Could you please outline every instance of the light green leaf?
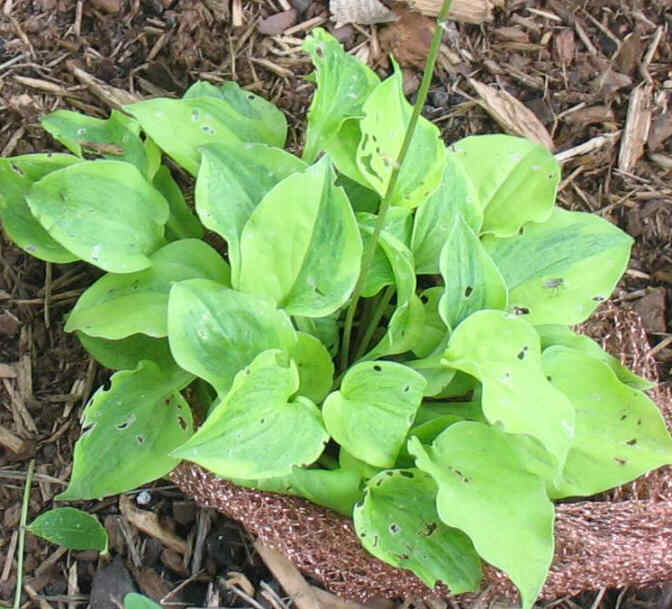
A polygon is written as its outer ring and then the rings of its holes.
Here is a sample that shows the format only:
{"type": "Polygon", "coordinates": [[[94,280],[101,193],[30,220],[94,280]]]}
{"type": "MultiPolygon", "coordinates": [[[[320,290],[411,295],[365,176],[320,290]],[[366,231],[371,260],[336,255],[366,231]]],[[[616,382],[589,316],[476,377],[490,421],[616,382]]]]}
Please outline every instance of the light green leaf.
{"type": "Polygon", "coordinates": [[[52,543],[64,546],[72,550],[95,550],[106,554],[108,546],[108,537],[106,529],[102,526],[96,517],[73,507],[54,508],[40,515],[26,527],[28,531],[52,543]]]}
{"type": "Polygon", "coordinates": [[[323,427],[320,411],[309,399],[301,396],[291,399],[299,387],[299,375],[296,365],[285,352],[269,349],[260,354],[245,368],[235,376],[231,390],[214,409],[202,426],[188,442],[173,451],[172,455],[192,461],[223,477],[248,479],[276,477],[291,474],[293,466],[308,465],[318,458],[329,438],[323,427]]]}
{"type": "Polygon", "coordinates": [[[483,213],[479,203],[477,189],[469,177],[459,157],[449,150],[446,156],[446,162],[440,186],[428,200],[419,206],[416,212],[411,245],[416,264],[416,273],[421,274],[439,274],[439,258],[444,245],[455,228],[456,217],[461,216],[477,236],[483,223],[483,213]]]}
{"type": "Polygon", "coordinates": [[[357,458],[352,455],[341,446],[339,449],[339,465],[344,469],[356,472],[361,479],[365,481],[378,474],[381,470],[381,468],[372,466],[357,458]]]}
{"type": "Polygon", "coordinates": [[[154,141],[149,136],[145,135],[144,142],[145,153],[146,153],[148,164],[146,175],[148,181],[153,181],[162,163],[162,151],[154,141]]]}
{"type": "Polygon", "coordinates": [[[329,316],[318,318],[312,318],[297,316],[293,318],[297,329],[313,336],[319,340],[325,347],[331,356],[335,357],[338,352],[340,337],[340,331],[338,319],[339,311],[329,316]]]}
{"type": "Polygon", "coordinates": [[[163,370],[178,367],[171,354],[167,338],[152,338],[143,334],[136,334],[120,340],[110,340],[101,338],[91,337],[81,332],[76,333],[85,350],[102,365],[113,370],[134,370],[142,360],[149,360],[154,362],[163,370]]]}
{"type": "MultiPolygon", "coordinates": [[[[344,175],[362,187],[375,192],[375,188],[369,181],[359,168],[357,161],[357,153],[362,137],[359,119],[348,119],[343,122],[336,136],[329,141],[325,146],[325,151],[333,162],[339,173],[344,175]]],[[[353,204],[353,208],[359,211],[366,211],[368,210],[360,210],[357,205],[353,204]]],[[[377,211],[377,207],[368,211],[373,212],[377,211]]],[[[376,196],[380,199],[380,195],[376,192],[376,196]]]]}
{"type": "Polygon", "coordinates": [[[548,219],[552,211],[561,174],[560,165],[545,147],[533,141],[501,134],[468,137],[457,142],[451,147],[451,151],[460,159],[469,177],[477,189],[479,201],[485,215],[481,231],[500,237],[514,236],[521,226],[529,222],[543,222],[548,219]]]}
{"type": "Polygon", "coordinates": [[[437,485],[430,476],[416,469],[384,470],[366,484],[363,502],[355,507],[353,516],[355,529],[363,545],[370,553],[391,565],[412,571],[431,589],[440,581],[450,589],[451,595],[478,590],[482,575],[480,559],[467,535],[442,523],[437,513],[435,497],[437,492],[437,485]]]}
{"type": "Polygon", "coordinates": [[[42,260],[58,263],[74,262],[78,257],[69,251],[49,234],[32,214],[25,197],[35,182],[52,172],[82,162],[72,155],[47,153],[26,155],[8,158],[0,158],[0,219],[7,234],[16,244],[30,254],[42,260]]]}
{"type": "Polygon", "coordinates": [[[149,598],[141,594],[135,593],[127,593],[123,599],[124,605],[124,609],[161,609],[163,605],[159,605],[149,598]]]}
{"type": "Polygon", "coordinates": [[[507,288],[503,278],[496,265],[481,244],[480,240],[461,216],[456,216],[453,229],[449,234],[441,252],[439,264],[444,283],[444,291],[439,304],[439,313],[445,324],[450,327],[455,327],[474,312],[484,309],[505,309],[507,304],[507,288]]]}
{"type": "Polygon", "coordinates": [[[240,237],[246,222],[259,203],[273,187],[288,176],[306,169],[307,165],[296,157],[278,148],[273,148],[263,144],[220,143],[207,145],[201,148],[202,161],[195,189],[195,201],[197,213],[205,226],[227,240],[229,258],[232,268],[232,286],[239,286],[240,264],[240,237]]]}
{"type": "Polygon", "coordinates": [[[492,427],[480,423],[464,421],[453,424],[440,435],[430,447],[423,447],[416,438],[410,438],[408,449],[416,458],[417,467],[431,475],[438,485],[437,508],[441,520],[447,525],[464,531],[471,539],[479,555],[488,562],[504,571],[521,591],[523,609],[531,608],[545,581],[553,556],[554,543],[553,539],[554,509],[546,494],[543,480],[527,471],[523,457],[511,449],[512,437],[492,427]]]}
{"type": "Polygon", "coordinates": [[[296,364],[299,372],[300,382],[298,393],[308,398],[316,404],[320,404],[324,399],[331,389],[333,381],[334,367],[330,354],[318,338],[303,332],[297,332],[297,343],[289,352],[296,364]]]}
{"type": "Polygon", "coordinates": [[[153,186],[165,197],[170,209],[170,215],[166,224],[167,236],[174,240],[192,238],[201,239],[205,233],[202,225],[187,204],[180,188],[173,178],[169,169],[164,166],[160,166],[155,173],[153,179],[153,186]]]}
{"type": "Polygon", "coordinates": [[[586,320],[601,302],[607,299],[627,266],[633,239],[606,220],[592,214],[568,211],[556,208],[546,223],[526,225],[516,236],[505,239],[484,237],[483,245],[499,268],[509,289],[509,307],[515,310],[527,310],[526,319],[532,324],[575,324],[586,320]]]}
{"type": "MultiPolygon", "coordinates": [[[[382,198],[374,191],[366,187],[342,173],[339,173],[336,184],[342,186],[353,208],[356,213],[362,212],[374,214],[377,212],[382,198]]],[[[329,153],[330,158],[337,168],[338,164],[332,155],[329,153]]],[[[398,210],[403,208],[394,208],[398,210]]]]}
{"type": "Polygon", "coordinates": [[[440,395],[452,382],[457,372],[454,368],[446,366],[443,360],[443,352],[449,339],[447,334],[441,344],[443,346],[438,353],[432,353],[428,357],[416,360],[411,360],[403,363],[423,376],[427,382],[423,392],[424,396],[429,396],[434,397],[440,395]]]}
{"type": "Polygon", "coordinates": [[[561,482],[549,491],[553,498],[572,496],[592,495],[634,479],[650,470],[672,463],[672,439],[659,409],[645,394],[620,382],[608,364],[585,353],[559,346],[546,348],[543,357],[544,370],[553,385],[570,399],[576,410],[576,436],[568,456],[561,482]]]}
{"type": "Polygon", "coordinates": [[[450,328],[446,326],[439,313],[439,301],[443,293],[443,287],[437,286],[424,290],[420,295],[420,300],[422,301],[425,313],[425,322],[422,335],[413,347],[413,353],[419,358],[424,358],[430,356],[441,344],[446,338],[450,331],[450,328]]]}
{"type": "Polygon", "coordinates": [[[339,309],[349,298],[360,272],[362,244],[354,214],[342,188],[334,186],[335,175],[326,156],[318,163],[283,180],[267,195],[252,213],[241,235],[241,267],[239,280],[242,291],[271,299],[290,314],[311,317],[322,317],[339,309]]]}
{"type": "Polygon", "coordinates": [[[68,318],[65,328],[67,332],[79,330],[89,335],[115,340],[139,333],[158,338],[168,336],[167,320],[168,295],[174,282],[197,278],[210,279],[224,285],[229,284],[230,274],[228,265],[218,253],[204,242],[196,239],[185,239],[167,244],[150,257],[152,265],[149,269],[133,273],[117,274],[107,274],[97,281],[82,294],[68,318]]]}
{"type": "Polygon", "coordinates": [[[473,314],[458,326],[452,334],[445,356],[446,365],[464,371],[480,380],[483,386],[482,405],[484,413],[490,423],[509,433],[526,434],[538,439],[557,461],[557,472],[561,470],[574,437],[574,408],[565,395],[549,383],[542,367],[540,339],[533,327],[525,321],[500,311],[485,310],[473,314]]]}
{"type": "Polygon", "coordinates": [[[284,147],[287,133],[287,121],[285,115],[273,103],[262,97],[242,88],[236,82],[228,81],[216,86],[204,81],[200,81],[193,84],[184,94],[183,99],[207,97],[219,99],[227,103],[233,110],[230,115],[237,122],[233,124],[245,134],[244,141],[257,141],[281,148],[284,147]]]}
{"type": "Polygon", "coordinates": [[[125,161],[134,165],[142,174],[147,175],[149,165],[144,145],[139,136],[140,128],[134,120],[115,110],[112,111],[108,119],[100,119],[65,110],[57,110],[40,119],[41,126],[74,154],[83,158],[84,153],[94,154],[113,160],[125,161]]]}
{"type": "Polygon", "coordinates": [[[260,98],[250,94],[254,98],[246,108],[243,93],[233,89],[239,85],[232,83],[224,95],[214,94],[177,100],[164,98],[158,98],[139,102],[123,108],[139,121],[144,131],[170,156],[195,177],[198,173],[201,157],[199,149],[203,145],[220,142],[234,145],[243,142],[258,142],[280,147],[284,145],[286,122],[279,110],[269,125],[267,111],[258,111],[254,106],[260,98]]]}
{"type": "Polygon", "coordinates": [[[356,472],[346,469],[340,468],[333,470],[310,469],[294,467],[289,475],[277,478],[269,478],[258,480],[233,479],[234,484],[241,486],[255,488],[259,490],[303,497],[316,504],[329,508],[351,518],[354,506],[361,498],[362,492],[360,487],[361,479],[356,472]]]}
{"type": "Polygon", "coordinates": [[[161,477],[178,465],[179,461],[168,454],[192,434],[191,408],[178,392],[194,378],[180,369],[168,374],[151,361],[142,361],[136,370],[116,372],[111,378],[110,390],[98,389],[84,411],[82,433],[75,446],[73,470],[68,488],[55,498],[62,500],[95,499],[124,492],[161,477]]]}
{"type": "Polygon", "coordinates": [[[413,422],[417,408],[421,402],[425,381],[422,376],[402,364],[381,361],[359,363],[350,368],[343,378],[340,390],[329,395],[323,404],[323,416],[328,433],[343,447],[355,457],[377,467],[392,467],[413,422]]]}
{"type": "Polygon", "coordinates": [[[345,51],[340,43],[322,28],[315,28],[305,40],[302,47],[310,56],[316,68],[316,77],[317,89],[313,97],[308,113],[307,135],[303,155],[304,160],[310,163],[314,162],[320,152],[335,138],[344,120],[363,116],[363,104],[368,96],[380,82],[379,78],[367,65],[345,51]]]}
{"type": "Polygon", "coordinates": [[[607,364],[621,382],[635,389],[644,391],[655,387],[655,383],[637,375],[626,367],[616,358],[601,348],[597,343],[587,336],[578,334],[565,326],[559,325],[540,325],[535,327],[540,337],[542,351],[551,346],[563,346],[591,356],[607,364]]]}
{"type": "Polygon", "coordinates": [[[160,193],[150,185],[133,165],[120,161],[100,160],[79,163],[50,173],[34,184],[26,196],[31,211],[49,234],[66,248],[84,260],[108,272],[127,273],[144,269],[151,265],[149,255],[164,244],[164,227],[169,215],[168,204],[160,193]]]}
{"type": "Polygon", "coordinates": [[[220,396],[228,391],[236,374],[255,359],[260,353],[269,349],[279,349],[292,350],[297,340],[296,333],[288,316],[263,299],[229,289],[213,281],[202,279],[194,279],[176,283],[170,291],[168,306],[168,329],[171,352],[180,366],[206,380],[217,389],[220,396]]]}
{"type": "MultiPolygon", "coordinates": [[[[362,138],[357,153],[357,166],[366,179],[381,196],[385,195],[393,169],[397,160],[412,112],[412,107],[403,96],[402,73],[397,66],[394,74],[377,86],[369,96],[364,105],[365,116],[360,123],[362,138]]],[[[439,129],[420,115],[404,164],[400,169],[396,186],[390,200],[391,204],[412,208],[426,201],[441,183],[445,165],[445,147],[441,139],[439,129]]]]}

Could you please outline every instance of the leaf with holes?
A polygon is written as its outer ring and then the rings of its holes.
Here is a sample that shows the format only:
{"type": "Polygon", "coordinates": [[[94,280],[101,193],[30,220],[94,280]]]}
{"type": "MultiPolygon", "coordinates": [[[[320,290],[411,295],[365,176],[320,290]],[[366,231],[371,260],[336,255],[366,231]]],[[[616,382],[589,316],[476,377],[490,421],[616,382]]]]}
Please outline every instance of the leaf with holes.
{"type": "Polygon", "coordinates": [[[526,469],[525,452],[511,450],[517,438],[482,423],[465,421],[452,424],[434,441],[431,447],[424,447],[415,437],[409,440],[408,451],[415,456],[417,467],[433,477],[439,488],[436,503],[438,514],[445,525],[459,529],[468,535],[478,553],[484,560],[505,572],[521,591],[523,609],[530,609],[542,587],[553,557],[554,542],[553,538],[554,508],[546,494],[544,481],[526,469]]]}
{"type": "Polygon", "coordinates": [[[349,369],[342,380],[340,390],[329,394],[323,406],[323,415],[326,427],[330,435],[353,456],[377,467],[392,467],[415,417],[416,410],[421,402],[425,381],[421,375],[402,364],[381,361],[356,364],[349,369]]]}
{"type": "Polygon", "coordinates": [[[485,236],[483,245],[500,270],[509,289],[509,306],[512,310],[524,312],[527,320],[534,324],[575,324],[585,321],[601,302],[607,299],[626,269],[633,241],[631,237],[606,220],[592,214],[568,211],[556,208],[546,222],[524,226],[518,235],[502,239],[485,236]]]}
{"type": "Polygon", "coordinates": [[[289,475],[276,478],[268,478],[256,480],[233,479],[235,484],[260,490],[302,497],[312,502],[334,510],[348,517],[352,516],[354,505],[361,499],[362,491],[360,487],[361,477],[354,471],[341,468],[330,470],[294,467],[289,475]]]}
{"type": "Polygon", "coordinates": [[[314,162],[320,152],[326,148],[330,142],[335,139],[341,126],[346,119],[363,116],[363,106],[366,99],[379,83],[380,79],[368,66],[346,52],[336,39],[321,28],[315,28],[304,41],[303,48],[310,56],[316,69],[315,76],[317,87],[308,112],[306,139],[303,154],[303,159],[310,163],[314,162]]]}
{"type": "Polygon", "coordinates": [[[468,537],[463,532],[445,525],[438,516],[436,506],[437,485],[429,475],[416,469],[385,470],[367,482],[363,502],[355,507],[353,516],[355,529],[364,547],[373,555],[394,566],[411,570],[431,589],[440,581],[450,589],[451,595],[478,590],[482,576],[480,559],[468,537]]]}
{"type": "Polygon", "coordinates": [[[78,163],[50,173],[34,184],[26,196],[32,213],[51,236],[78,257],[108,272],[128,273],[144,269],[152,265],[148,256],[164,244],[164,226],[169,216],[168,204],[161,194],[151,186],[133,165],[120,161],[101,160],[78,163]]]}
{"type": "Polygon", "coordinates": [[[604,350],[593,340],[587,336],[576,333],[566,326],[558,325],[540,325],[535,327],[540,337],[542,351],[552,346],[563,346],[581,352],[607,364],[621,382],[637,390],[643,391],[654,388],[656,383],[639,376],[627,368],[616,358],[604,350]]]}
{"type": "Polygon", "coordinates": [[[417,274],[438,274],[440,253],[455,228],[456,216],[462,216],[467,226],[478,236],[483,220],[483,214],[480,204],[476,187],[469,177],[458,156],[449,150],[446,156],[446,163],[443,173],[441,185],[427,201],[420,205],[415,214],[411,247],[414,254],[417,274]]]}
{"type": "MultiPolygon", "coordinates": [[[[402,72],[396,65],[395,73],[376,87],[364,104],[364,117],[360,122],[362,138],[357,151],[357,164],[360,171],[371,185],[381,196],[385,195],[394,167],[397,161],[412,112],[412,108],[403,95],[402,72]]],[[[391,204],[414,208],[427,200],[440,185],[445,165],[445,149],[438,128],[420,115],[405,162],[399,171],[396,185],[390,199],[391,204]]]]}
{"type": "Polygon", "coordinates": [[[543,222],[548,219],[552,211],[561,174],[560,165],[545,147],[526,139],[501,134],[466,137],[452,145],[451,150],[461,162],[478,193],[478,200],[484,215],[481,232],[501,237],[514,236],[521,226],[529,222],[543,222]]]}
{"type": "Polygon", "coordinates": [[[28,531],[52,543],[60,545],[72,550],[96,550],[103,553],[107,553],[108,543],[108,537],[106,529],[102,526],[96,517],[74,507],[64,507],[50,510],[40,515],[26,527],[28,531]]]}
{"type": "Polygon", "coordinates": [[[280,149],[261,144],[230,144],[222,142],[201,147],[202,160],[195,189],[195,203],[197,212],[204,225],[224,238],[228,245],[228,254],[232,269],[232,286],[239,286],[240,264],[240,240],[243,229],[251,214],[264,197],[281,181],[292,174],[306,169],[307,165],[296,157],[280,149]]]}
{"type": "Polygon", "coordinates": [[[553,386],[565,394],[576,409],[576,435],[566,462],[561,481],[549,491],[554,499],[570,496],[586,496],[595,494],[632,480],[652,469],[672,464],[672,439],[658,407],[645,394],[622,383],[606,363],[579,351],[559,346],[546,348],[543,355],[544,370],[553,386]]]}
{"type": "Polygon", "coordinates": [[[8,158],[0,158],[0,183],[3,187],[0,191],[0,219],[7,234],[17,245],[35,257],[49,262],[62,263],[72,262],[78,259],[78,256],[69,251],[49,234],[32,213],[25,197],[31,189],[33,184],[50,173],[81,162],[78,158],[70,155],[45,153],[19,156],[8,158]]]}
{"type": "Polygon", "coordinates": [[[444,291],[439,304],[439,314],[447,327],[455,327],[474,312],[484,309],[505,309],[507,304],[507,288],[502,276],[493,260],[485,250],[477,236],[468,225],[462,216],[456,215],[454,219],[453,229],[448,235],[440,255],[439,266],[444,282],[444,291]]]}
{"type": "Polygon", "coordinates": [[[221,397],[228,391],[236,374],[255,359],[260,353],[269,349],[292,350],[298,339],[289,317],[266,300],[229,289],[213,281],[204,279],[193,279],[176,283],[171,289],[168,305],[168,331],[170,347],[174,358],[181,367],[206,380],[216,388],[221,397]]]}
{"type": "Polygon", "coordinates": [[[252,213],[243,230],[240,243],[241,253],[239,290],[270,299],[290,314],[311,317],[321,317],[331,314],[345,304],[354,287],[360,272],[362,243],[354,214],[342,188],[335,186],[335,175],[327,157],[316,164],[283,180],[267,195],[252,213]]]}
{"type": "Polygon", "coordinates": [[[223,477],[252,479],[277,477],[290,474],[294,466],[308,465],[318,458],[329,438],[323,426],[320,412],[313,402],[302,396],[291,399],[299,387],[299,375],[295,362],[285,353],[278,350],[268,350],[260,354],[234,378],[230,391],[213,410],[199,430],[183,445],[173,451],[172,455],[192,461],[223,477]]]}
{"type": "Polygon", "coordinates": [[[218,253],[203,241],[191,238],[170,243],[153,254],[150,258],[152,265],[149,269],[133,273],[117,274],[107,274],[97,281],[82,294],[68,318],[65,328],[67,332],[79,330],[91,336],[117,340],[139,332],[157,338],[167,336],[167,313],[169,292],[175,282],[198,278],[210,279],[224,285],[229,283],[230,272],[228,265],[218,253]]]}
{"type": "Polygon", "coordinates": [[[135,166],[143,175],[148,176],[149,164],[144,144],[139,136],[140,126],[136,121],[113,109],[108,119],[93,118],[79,113],[66,110],[58,110],[41,118],[40,122],[43,128],[75,155],[83,159],[85,153],[113,160],[125,161],[135,166]]]}
{"type": "Polygon", "coordinates": [[[83,413],[82,434],[75,445],[73,471],[67,489],[55,498],[59,500],[95,499],[128,491],[159,478],[172,470],[180,462],[168,453],[183,443],[192,433],[191,408],[178,392],[194,378],[189,373],[176,369],[169,373],[150,361],[142,361],[136,370],[117,372],[112,376],[110,390],[98,389],[83,413]]]}
{"type": "Polygon", "coordinates": [[[528,434],[538,440],[556,459],[558,474],[563,466],[574,437],[574,408],[566,396],[549,383],[542,367],[540,339],[533,327],[524,320],[508,315],[504,312],[487,310],[474,313],[458,326],[451,336],[444,358],[445,364],[474,376],[482,383],[482,405],[484,414],[490,423],[509,433],[516,434],[528,434]]]}

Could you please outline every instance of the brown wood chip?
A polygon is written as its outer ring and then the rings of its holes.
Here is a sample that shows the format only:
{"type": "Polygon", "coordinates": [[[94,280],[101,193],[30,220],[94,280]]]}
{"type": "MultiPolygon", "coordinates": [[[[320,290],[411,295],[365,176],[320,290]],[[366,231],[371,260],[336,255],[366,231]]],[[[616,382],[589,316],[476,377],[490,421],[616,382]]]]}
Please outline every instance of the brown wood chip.
{"type": "Polygon", "coordinates": [[[642,84],[632,90],[630,97],[624,132],[622,138],[618,161],[619,170],[630,172],[644,152],[644,145],[648,137],[651,123],[651,104],[652,90],[650,85],[642,84]]]}

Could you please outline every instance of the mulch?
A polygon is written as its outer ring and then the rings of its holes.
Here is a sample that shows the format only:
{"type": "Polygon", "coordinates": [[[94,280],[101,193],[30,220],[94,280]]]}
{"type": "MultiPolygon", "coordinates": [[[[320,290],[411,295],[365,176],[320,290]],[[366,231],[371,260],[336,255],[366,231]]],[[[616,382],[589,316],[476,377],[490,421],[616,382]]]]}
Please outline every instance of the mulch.
{"type": "MultiPolygon", "coordinates": [[[[475,88],[481,83],[509,93],[537,118],[549,136],[556,152],[566,153],[559,202],[564,207],[598,214],[619,225],[636,239],[630,266],[613,299],[641,314],[663,383],[670,380],[672,345],[667,309],[672,293],[672,45],[672,2],[668,0],[510,0],[484,25],[447,22],[438,70],[424,115],[439,125],[447,143],[468,135],[522,128],[489,108],[475,88]]],[[[328,27],[351,50],[385,76],[391,68],[386,54],[394,51],[404,70],[405,89],[412,99],[418,87],[432,21],[397,4],[390,5],[402,18],[393,24],[334,26],[322,0],[49,0],[4,0],[0,5],[0,155],[9,156],[59,148],[39,126],[39,117],[60,107],[102,117],[129,100],[153,96],[178,96],[198,78],[217,83],[232,79],[275,102],[287,115],[290,125],[289,149],[299,151],[313,85],[303,80],[311,65],[301,48],[302,39],[314,26],[328,27]]],[[[63,332],[64,315],[97,273],[83,264],[43,264],[20,251],[3,235],[0,243],[0,606],[12,606],[16,579],[16,541],[27,461],[34,458],[36,475],[29,506],[29,520],[52,506],[52,500],[68,479],[83,405],[110,373],[93,363],[74,337],[63,332]]],[[[22,608],[106,607],[105,585],[129,585],[158,600],[181,606],[260,606],[282,609],[289,601],[241,528],[213,512],[199,509],[166,481],[157,481],[144,492],[76,504],[99,517],[110,533],[113,561],[106,567],[95,553],[65,551],[29,535],[26,539],[22,608]],[[129,501],[135,510],[148,510],[160,516],[160,530],[184,541],[183,552],[167,546],[163,538],[140,532],[129,515],[129,501]]],[[[561,601],[565,607],[671,607],[672,587],[640,591],[604,591],[561,601]]]]}

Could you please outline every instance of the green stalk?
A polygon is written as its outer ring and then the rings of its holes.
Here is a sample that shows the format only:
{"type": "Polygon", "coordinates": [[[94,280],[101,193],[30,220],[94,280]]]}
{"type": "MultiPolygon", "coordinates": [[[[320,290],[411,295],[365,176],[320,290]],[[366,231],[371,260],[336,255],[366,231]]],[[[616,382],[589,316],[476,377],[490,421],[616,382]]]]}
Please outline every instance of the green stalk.
{"type": "Polygon", "coordinates": [[[20,518],[18,544],[17,563],[16,588],[14,605],[14,609],[19,609],[21,598],[23,581],[23,572],[24,550],[26,525],[33,474],[35,463],[33,458],[29,463],[26,478],[20,518]]]}
{"type": "Polygon", "coordinates": [[[373,336],[396,290],[394,286],[390,285],[386,289],[377,303],[374,313],[366,329],[366,331],[356,351],[354,361],[358,360],[365,354],[373,336]]]}
{"type": "Polygon", "coordinates": [[[378,212],[378,217],[371,240],[363,253],[360,275],[353,291],[350,305],[346,314],[343,338],[341,345],[340,362],[340,370],[345,370],[348,365],[352,328],[354,318],[365,281],[373,260],[379,237],[384,225],[386,215],[391,203],[391,197],[396,185],[400,169],[408,152],[420,114],[425,104],[439,51],[441,41],[443,34],[443,23],[446,19],[453,0],[444,0],[441,10],[437,18],[437,26],[435,30],[418,94],[399,154],[394,165],[386,191],[378,212]]]}

